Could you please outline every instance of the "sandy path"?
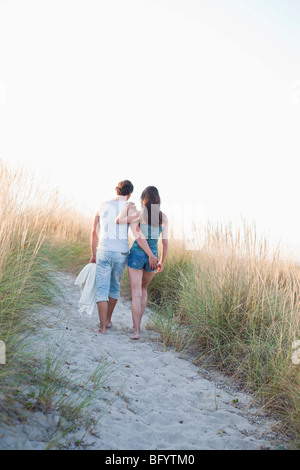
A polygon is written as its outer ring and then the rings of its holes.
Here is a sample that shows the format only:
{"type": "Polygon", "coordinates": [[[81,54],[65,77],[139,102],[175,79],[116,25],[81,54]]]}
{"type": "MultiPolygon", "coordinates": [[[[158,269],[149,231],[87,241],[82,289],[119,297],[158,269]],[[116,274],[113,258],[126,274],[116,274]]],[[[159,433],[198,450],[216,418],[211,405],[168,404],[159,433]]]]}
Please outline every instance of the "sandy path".
{"type": "MultiPolygon", "coordinates": [[[[108,387],[91,408],[91,415],[95,414],[110,404],[108,410],[100,420],[93,434],[87,433],[84,439],[84,449],[127,450],[168,450],[225,449],[259,449],[263,447],[276,448],[279,442],[269,428],[275,424],[261,414],[255,417],[256,410],[248,407],[253,398],[227,385],[229,383],[218,376],[213,379],[208,372],[203,373],[194,365],[187,360],[178,358],[173,350],[164,351],[155,333],[147,331],[145,327],[149,311],[144,315],[142,337],[138,342],[130,340],[132,329],[130,302],[123,300],[118,301],[113,318],[113,326],[105,336],[96,334],[93,330],[98,323],[96,308],[93,317],[80,317],[77,312],[77,304],[79,297],[78,288],[74,286],[74,278],[64,274],[65,290],[65,299],[61,306],[48,308],[43,311],[45,318],[53,320],[53,326],[50,330],[49,340],[56,343],[66,342],[70,351],[67,368],[70,374],[76,377],[93,371],[98,360],[105,357],[113,363],[113,371],[108,387]],[[239,399],[237,404],[232,401],[239,399]]],[[[43,448],[49,438],[49,425],[55,426],[57,419],[53,413],[46,417],[40,412],[35,412],[32,419],[26,424],[15,425],[13,429],[0,429],[2,437],[2,448],[17,448],[36,449],[43,448]]],[[[83,430],[79,429],[67,438],[71,443],[82,437],[83,430]]],[[[43,342],[39,340],[39,348],[43,347],[43,342]]]]}

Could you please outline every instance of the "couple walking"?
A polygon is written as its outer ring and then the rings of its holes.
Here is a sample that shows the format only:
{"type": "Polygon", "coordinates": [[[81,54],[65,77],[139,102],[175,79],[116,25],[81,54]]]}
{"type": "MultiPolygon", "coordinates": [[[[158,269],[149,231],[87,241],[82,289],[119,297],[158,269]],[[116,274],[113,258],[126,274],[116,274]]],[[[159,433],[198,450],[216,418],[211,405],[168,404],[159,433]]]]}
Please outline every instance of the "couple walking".
{"type": "Polygon", "coordinates": [[[137,210],[135,204],[128,201],[134,189],[131,181],[125,180],[120,182],[116,188],[117,197],[102,203],[94,219],[91,238],[91,255],[90,263],[96,263],[96,271],[97,303],[100,325],[99,333],[104,334],[112,325],[111,321],[112,315],[120,294],[120,283],[127,264],[128,268],[132,300],[132,315],[134,332],[130,339],[139,339],[141,320],[147,304],[147,289],[155,274],[162,271],[168,247],[168,226],[167,217],[160,210],[160,197],[156,187],[150,186],[145,189],[141,196],[141,210],[137,210]],[[129,253],[128,232],[129,226],[135,238],[129,253]],[[158,240],[162,233],[162,244],[160,260],[158,258],[158,240]]]}

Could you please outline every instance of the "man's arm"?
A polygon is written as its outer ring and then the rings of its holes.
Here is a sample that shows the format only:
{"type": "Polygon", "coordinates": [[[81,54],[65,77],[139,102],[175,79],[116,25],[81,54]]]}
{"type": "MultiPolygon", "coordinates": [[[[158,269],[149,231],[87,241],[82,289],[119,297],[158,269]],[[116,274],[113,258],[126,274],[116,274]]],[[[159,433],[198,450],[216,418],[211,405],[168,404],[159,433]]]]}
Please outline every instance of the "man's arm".
{"type": "Polygon", "coordinates": [[[98,215],[96,215],[93,223],[91,235],[91,256],[90,263],[96,263],[96,253],[98,241],[98,229],[100,216],[98,215]]]}
{"type": "Polygon", "coordinates": [[[134,203],[128,203],[118,215],[115,221],[116,224],[130,224],[133,222],[137,222],[140,216],[140,212],[139,211],[138,212],[134,203]]]}
{"type": "Polygon", "coordinates": [[[99,209],[96,214],[93,222],[91,236],[91,256],[90,263],[96,263],[96,254],[98,241],[98,237],[100,226],[100,214],[104,206],[105,202],[101,202],[99,209]]]}

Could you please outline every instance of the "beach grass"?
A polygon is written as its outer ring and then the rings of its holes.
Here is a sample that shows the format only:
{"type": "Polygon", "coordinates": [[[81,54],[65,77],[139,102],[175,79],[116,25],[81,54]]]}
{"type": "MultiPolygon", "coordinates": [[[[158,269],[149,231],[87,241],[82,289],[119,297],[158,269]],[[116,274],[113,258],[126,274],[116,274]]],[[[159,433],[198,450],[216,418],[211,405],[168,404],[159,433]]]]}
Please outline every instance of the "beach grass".
{"type": "MultiPolygon", "coordinates": [[[[24,169],[12,169],[0,161],[0,215],[1,219],[0,232],[0,339],[5,345],[5,356],[0,365],[0,418],[3,423],[12,422],[20,413],[20,385],[29,383],[34,369],[35,358],[29,354],[31,335],[39,325],[39,317],[35,312],[38,306],[48,305],[58,300],[61,294],[59,283],[58,269],[76,273],[88,261],[90,252],[89,243],[91,221],[75,210],[65,201],[61,199],[57,191],[42,189],[31,172],[24,169]]],[[[60,357],[52,358],[48,356],[46,363],[52,371],[51,376],[45,372],[42,382],[45,390],[51,391],[52,387],[60,385],[60,357]]],[[[69,397],[70,409],[83,408],[82,403],[75,407],[71,393],[69,397]]],[[[28,412],[29,407],[24,402],[24,407],[28,412]]],[[[41,392],[39,398],[47,396],[41,392]]],[[[63,350],[57,354],[63,356],[63,350]]],[[[63,403],[66,410],[68,403],[63,403]]]]}
{"type": "Polygon", "coordinates": [[[80,373],[81,380],[71,378],[66,366],[70,357],[66,342],[62,342],[63,346],[58,349],[56,345],[48,345],[47,347],[45,360],[40,369],[36,370],[35,374],[31,374],[31,383],[37,390],[27,403],[32,411],[41,411],[46,414],[51,411],[55,413],[56,417],[56,424],[51,433],[51,437],[45,448],[46,450],[54,448],[66,448],[67,436],[71,432],[81,429],[82,436],[76,442],[77,447],[83,441],[84,437],[88,431],[96,426],[99,420],[106,410],[105,408],[95,416],[90,414],[90,407],[99,399],[99,395],[103,393],[103,388],[110,379],[111,369],[106,359],[100,360],[91,374],[84,376],[80,373]]]}
{"type": "Polygon", "coordinates": [[[300,428],[300,366],[292,360],[294,342],[300,338],[300,266],[290,257],[281,255],[279,249],[271,250],[265,237],[258,238],[255,229],[244,224],[234,231],[232,225],[217,225],[209,224],[194,231],[198,234],[197,250],[186,250],[183,242],[171,239],[164,271],[156,276],[149,287],[149,299],[157,314],[152,321],[167,346],[171,344],[181,351],[189,350],[198,365],[217,369],[230,376],[245,389],[253,393],[266,412],[275,413],[282,429],[299,444],[300,428]]]}

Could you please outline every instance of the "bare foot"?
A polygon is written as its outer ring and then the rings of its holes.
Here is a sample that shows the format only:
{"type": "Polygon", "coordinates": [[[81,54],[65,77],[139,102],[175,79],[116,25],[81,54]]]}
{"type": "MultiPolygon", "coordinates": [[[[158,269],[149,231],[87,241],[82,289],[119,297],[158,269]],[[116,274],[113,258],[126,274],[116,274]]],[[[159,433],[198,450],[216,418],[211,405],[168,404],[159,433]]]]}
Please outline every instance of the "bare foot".
{"type": "Polygon", "coordinates": [[[137,333],[135,334],[134,334],[129,338],[133,340],[138,340],[139,338],[139,334],[137,333]]]}
{"type": "Polygon", "coordinates": [[[102,329],[94,329],[93,331],[100,334],[106,334],[106,331],[102,329]]]}
{"type": "Polygon", "coordinates": [[[106,324],[106,328],[111,328],[112,327],[112,323],[110,322],[106,324]]]}

